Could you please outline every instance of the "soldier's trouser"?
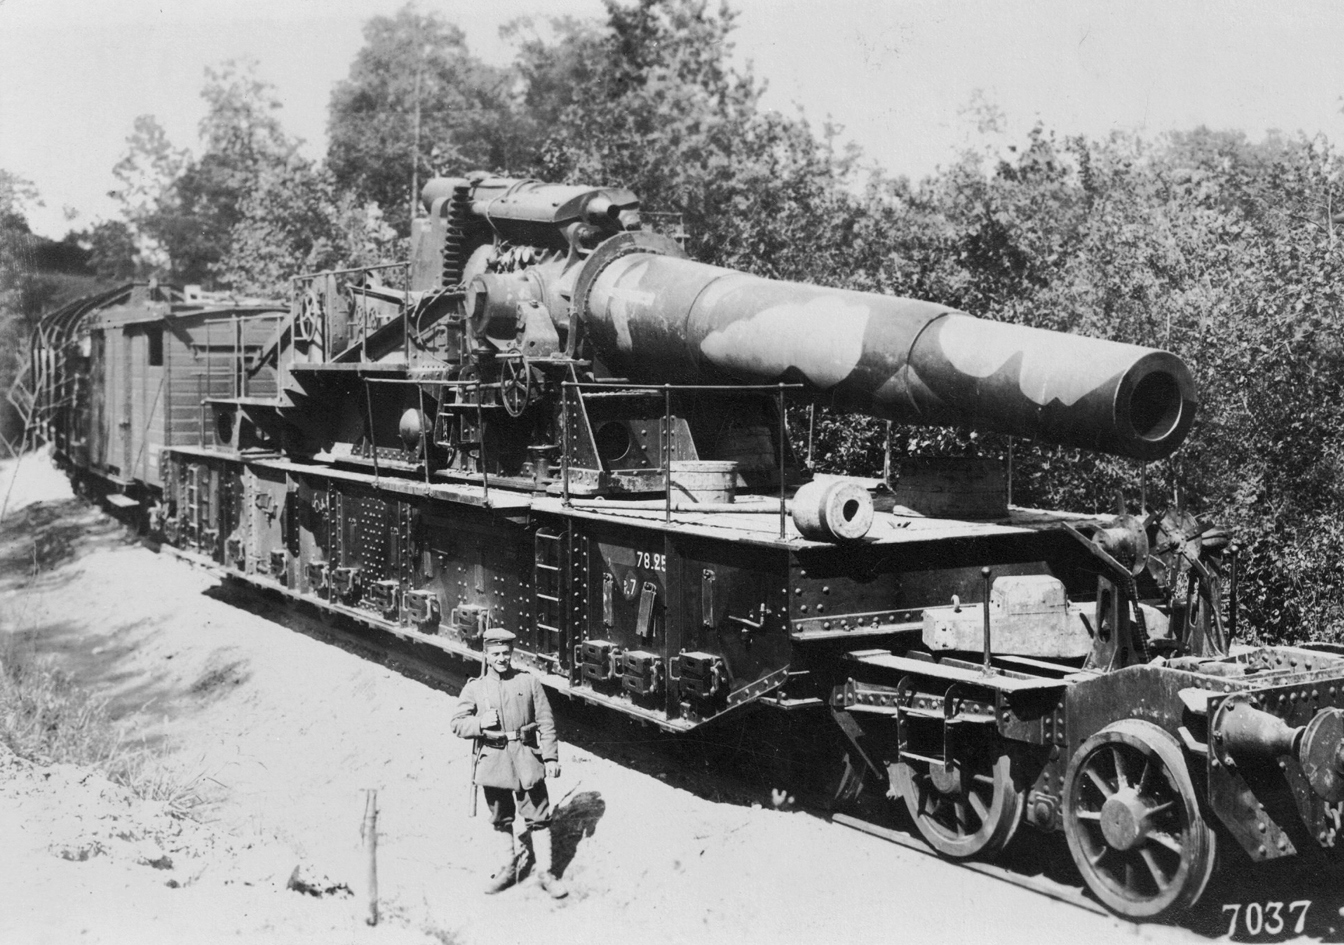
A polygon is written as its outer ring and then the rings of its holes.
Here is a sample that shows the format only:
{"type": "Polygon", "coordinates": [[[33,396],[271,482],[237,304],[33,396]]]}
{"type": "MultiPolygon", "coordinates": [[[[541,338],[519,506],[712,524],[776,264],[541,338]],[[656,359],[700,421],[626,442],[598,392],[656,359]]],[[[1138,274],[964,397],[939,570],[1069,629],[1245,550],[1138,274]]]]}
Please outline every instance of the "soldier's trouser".
{"type": "Polygon", "coordinates": [[[544,779],[527,791],[515,791],[505,788],[483,787],[484,797],[490,812],[491,824],[498,830],[511,830],[516,813],[521,815],[529,829],[545,829],[549,826],[551,813],[548,793],[544,779]]]}

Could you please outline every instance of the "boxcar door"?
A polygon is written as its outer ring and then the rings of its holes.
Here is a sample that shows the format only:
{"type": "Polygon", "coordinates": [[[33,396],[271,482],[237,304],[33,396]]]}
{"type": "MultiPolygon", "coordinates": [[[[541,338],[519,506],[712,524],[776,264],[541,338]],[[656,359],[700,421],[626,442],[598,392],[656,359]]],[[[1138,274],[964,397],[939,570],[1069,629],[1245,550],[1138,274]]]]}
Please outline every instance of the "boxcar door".
{"type": "Polygon", "coordinates": [[[106,334],[100,330],[91,332],[90,339],[89,397],[91,420],[89,428],[89,460],[92,468],[102,468],[107,463],[108,422],[106,376],[106,334]]]}
{"type": "Polygon", "coordinates": [[[122,469],[124,477],[147,481],[145,466],[146,450],[145,438],[148,426],[147,407],[147,334],[139,327],[127,329],[124,335],[127,368],[126,417],[130,422],[126,430],[127,447],[126,462],[122,469]]]}
{"type": "Polygon", "coordinates": [[[133,476],[134,422],[134,391],[136,386],[133,382],[134,375],[133,338],[126,330],[122,330],[118,335],[122,350],[119,362],[121,367],[120,378],[120,411],[118,423],[120,438],[120,475],[127,480],[133,476]]]}

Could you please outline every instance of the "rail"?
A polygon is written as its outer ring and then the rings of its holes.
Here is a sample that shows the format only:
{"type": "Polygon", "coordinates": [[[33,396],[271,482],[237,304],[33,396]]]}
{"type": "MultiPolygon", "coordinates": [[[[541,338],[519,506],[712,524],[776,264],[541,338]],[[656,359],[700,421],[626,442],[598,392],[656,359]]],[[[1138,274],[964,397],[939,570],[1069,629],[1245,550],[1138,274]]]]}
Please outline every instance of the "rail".
{"type": "MultiPolygon", "coordinates": [[[[595,390],[626,393],[644,392],[651,396],[662,395],[664,412],[660,441],[660,450],[664,500],[664,521],[670,524],[672,511],[672,394],[684,392],[769,392],[776,395],[778,417],[777,446],[779,538],[787,538],[786,453],[788,439],[786,407],[787,391],[803,389],[802,384],[746,385],[685,385],[677,384],[645,385],[620,382],[586,382],[562,381],[561,457],[562,505],[572,507],[570,484],[569,391],[595,390]]],[[[489,496],[489,476],[486,458],[486,438],[481,391],[491,385],[480,380],[454,381],[431,378],[377,378],[364,376],[363,380],[370,430],[373,424],[369,384],[414,385],[419,388],[420,415],[424,417],[423,386],[473,390],[479,439],[477,449],[484,494],[487,501],[489,496]]],[[[420,437],[426,483],[430,478],[428,430],[422,421],[420,437]]],[[[373,445],[374,476],[380,476],[377,458],[377,448],[373,445]]]]}
{"type": "MultiPolygon", "coordinates": [[[[484,502],[489,502],[489,480],[486,459],[486,430],[483,420],[483,407],[480,391],[485,385],[481,380],[461,381],[452,381],[436,379],[424,379],[376,378],[364,377],[365,394],[369,407],[370,432],[373,428],[371,408],[372,400],[369,394],[369,384],[414,385],[418,388],[419,411],[421,418],[420,444],[423,457],[424,475],[427,484],[430,480],[430,465],[428,436],[423,419],[425,415],[424,410],[423,385],[474,390],[478,434],[481,440],[477,445],[482,482],[484,502]]],[[[377,447],[371,442],[376,480],[379,475],[377,461],[377,447]]]]}
{"type": "Polygon", "coordinates": [[[321,338],[321,360],[330,361],[358,348],[358,363],[367,363],[367,342],[370,335],[393,319],[380,319],[372,303],[373,292],[400,293],[399,312],[394,318],[401,319],[403,355],[408,363],[410,358],[410,262],[404,261],[302,274],[291,278],[294,313],[300,312],[306,301],[306,293],[319,283],[330,280],[333,290],[328,297],[340,295],[348,298],[349,324],[354,332],[341,351],[328,350],[332,340],[332,305],[325,300],[320,304],[321,338]],[[374,273],[395,271],[401,271],[400,285],[369,284],[374,273]]]}
{"type": "MultiPolygon", "coordinates": [[[[779,423],[777,442],[779,490],[779,539],[786,539],[787,509],[785,476],[787,432],[785,391],[802,389],[802,384],[750,385],[645,385],[620,382],[588,382],[564,381],[561,388],[575,391],[582,397],[582,390],[607,390],[628,393],[643,391],[652,393],[661,392],[663,396],[664,414],[660,443],[664,491],[664,521],[670,524],[672,509],[672,423],[671,400],[672,392],[776,392],[779,423]]],[[[562,474],[562,502],[565,507],[571,507],[569,467],[569,397],[562,395],[562,448],[561,452],[562,474]]]]}
{"type": "MultiPolygon", "coordinates": [[[[280,323],[289,318],[289,312],[266,312],[244,315],[236,312],[226,316],[203,319],[204,340],[193,344],[194,349],[204,348],[205,370],[197,375],[197,383],[200,414],[199,445],[204,446],[210,400],[221,395],[216,390],[217,379],[228,389],[227,397],[242,398],[249,396],[248,381],[260,367],[263,360],[259,357],[255,365],[248,365],[248,348],[259,351],[265,347],[259,344],[248,345],[248,326],[258,322],[280,323]],[[223,339],[217,339],[217,326],[224,326],[223,339]],[[222,362],[217,377],[216,361],[222,362]]],[[[276,392],[279,393],[279,366],[277,362],[276,379],[276,392]]]]}

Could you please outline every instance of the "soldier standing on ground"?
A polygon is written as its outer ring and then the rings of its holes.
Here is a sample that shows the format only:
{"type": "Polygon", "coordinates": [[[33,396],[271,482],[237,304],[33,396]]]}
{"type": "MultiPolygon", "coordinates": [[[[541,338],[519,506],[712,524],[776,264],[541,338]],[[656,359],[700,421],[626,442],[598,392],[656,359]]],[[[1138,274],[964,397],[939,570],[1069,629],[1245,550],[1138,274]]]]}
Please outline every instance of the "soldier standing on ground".
{"type": "Polygon", "coordinates": [[[484,633],[486,673],[466,683],[450,723],[456,736],[475,740],[474,785],[482,788],[505,862],[489,881],[485,892],[495,893],[512,886],[526,864],[526,834],[530,831],[536,858],[536,876],[543,889],[555,899],[568,895],[565,886],[553,873],[552,837],[549,829],[551,810],[545,779],[559,777],[558,746],[553,716],[540,681],[532,673],[515,670],[511,663],[515,634],[493,627],[484,633]],[[515,855],[513,825],[516,815],[521,815],[527,827],[520,839],[523,849],[515,855]]]}

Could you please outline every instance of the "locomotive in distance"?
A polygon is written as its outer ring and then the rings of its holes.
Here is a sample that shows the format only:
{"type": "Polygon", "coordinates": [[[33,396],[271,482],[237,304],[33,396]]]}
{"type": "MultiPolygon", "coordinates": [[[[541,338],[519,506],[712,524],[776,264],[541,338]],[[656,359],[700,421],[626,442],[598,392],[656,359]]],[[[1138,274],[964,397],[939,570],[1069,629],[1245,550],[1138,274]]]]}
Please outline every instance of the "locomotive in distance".
{"type": "Polygon", "coordinates": [[[1217,864],[1334,854],[1344,802],[1344,649],[1329,645],[1251,647],[1234,644],[1235,559],[1206,527],[1179,511],[1091,518],[1010,506],[1001,463],[904,461],[893,491],[878,482],[811,475],[790,446],[784,408],[801,400],[911,424],[956,424],[1153,461],[1179,448],[1197,407],[1190,370],[1169,352],[987,321],[929,302],[769,280],[689,260],[676,240],[642,228],[638,200],[629,191],[477,176],[428,183],[408,262],[297,277],[290,300],[247,302],[151,284],[129,285],[48,315],[33,338],[38,424],[74,478],[116,505],[141,509],[165,543],[225,574],[469,660],[480,660],[482,631],[498,624],[518,632],[518,657],[556,691],[680,732],[746,707],[829,714],[848,753],[838,803],[865,789],[905,806],[922,837],[947,858],[990,858],[1030,829],[1063,832],[1084,883],[1112,911],[1136,919],[1176,914],[1197,902],[1217,864]]]}

